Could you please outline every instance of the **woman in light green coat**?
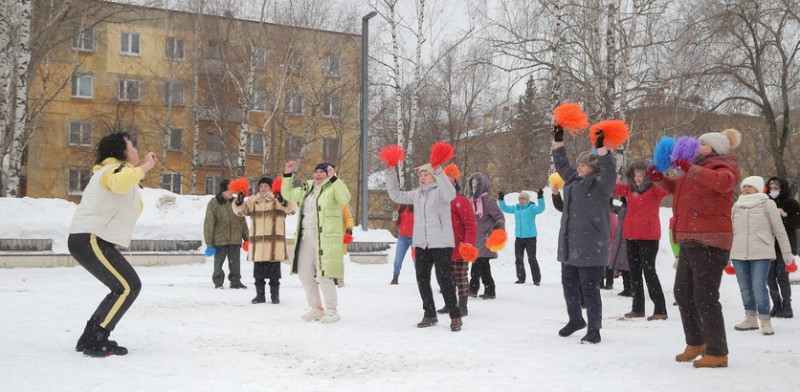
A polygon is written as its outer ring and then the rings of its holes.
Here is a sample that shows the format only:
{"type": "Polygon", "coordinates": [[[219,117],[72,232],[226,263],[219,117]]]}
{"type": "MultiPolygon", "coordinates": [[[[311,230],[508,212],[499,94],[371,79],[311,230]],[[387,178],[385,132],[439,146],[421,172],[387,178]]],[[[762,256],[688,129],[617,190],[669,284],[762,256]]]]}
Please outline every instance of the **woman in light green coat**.
{"type": "Polygon", "coordinates": [[[351,195],[345,184],[336,176],[334,165],[326,162],[316,165],[312,180],[306,180],[298,187],[293,187],[292,178],[297,166],[297,161],[288,161],[285,166],[281,188],[281,193],[284,198],[298,203],[299,216],[295,238],[295,248],[292,264],[292,274],[297,273],[305,291],[308,305],[310,309],[302,318],[307,321],[320,321],[326,323],[334,323],[340,319],[337,309],[338,302],[336,290],[336,280],[343,283],[343,240],[344,234],[342,212],[343,206],[349,202],[351,195]],[[325,306],[323,309],[321,297],[324,297],[325,306]]]}

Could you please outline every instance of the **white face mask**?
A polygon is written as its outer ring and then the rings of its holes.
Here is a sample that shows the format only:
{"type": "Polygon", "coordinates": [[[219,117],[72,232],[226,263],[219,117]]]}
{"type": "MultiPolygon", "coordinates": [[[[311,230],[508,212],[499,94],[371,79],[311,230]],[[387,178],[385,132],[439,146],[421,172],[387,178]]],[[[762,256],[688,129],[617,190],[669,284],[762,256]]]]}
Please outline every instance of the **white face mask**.
{"type": "Polygon", "coordinates": [[[769,191],[769,196],[774,199],[776,199],[780,194],[780,192],[778,191],[771,191],[770,193],[769,191]]]}

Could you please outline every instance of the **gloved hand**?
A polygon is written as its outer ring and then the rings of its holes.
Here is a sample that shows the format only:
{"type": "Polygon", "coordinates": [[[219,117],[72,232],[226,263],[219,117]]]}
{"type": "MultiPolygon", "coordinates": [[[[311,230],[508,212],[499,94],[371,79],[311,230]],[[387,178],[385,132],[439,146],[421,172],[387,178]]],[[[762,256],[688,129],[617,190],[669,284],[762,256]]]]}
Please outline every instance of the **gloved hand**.
{"type": "Polygon", "coordinates": [[[498,200],[503,201],[504,199],[505,193],[503,192],[499,192],[498,196],[498,200]]]}
{"type": "Polygon", "coordinates": [[[346,233],[351,235],[353,234],[352,229],[346,229],[345,231],[346,233]]]}
{"type": "Polygon", "coordinates": [[[646,171],[646,173],[652,182],[656,182],[661,181],[664,177],[663,173],[657,171],[654,165],[650,165],[646,171]]]}
{"type": "Polygon", "coordinates": [[[235,201],[237,205],[241,205],[244,201],[244,195],[241,193],[239,193],[236,198],[236,201],[235,201]]]}
{"type": "Polygon", "coordinates": [[[542,199],[544,194],[543,189],[539,188],[541,189],[538,189],[537,194],[537,199],[542,199]]]}
{"type": "Polygon", "coordinates": [[[205,255],[208,257],[214,256],[216,252],[216,248],[213,246],[207,246],[206,250],[205,251],[205,255]]]}
{"type": "Polygon", "coordinates": [[[595,148],[599,149],[600,148],[604,147],[604,135],[605,137],[604,131],[601,129],[595,132],[596,137],[595,148]]]}
{"type": "Polygon", "coordinates": [[[283,207],[287,206],[287,203],[280,193],[276,193],[278,194],[275,194],[275,198],[283,207]]]}
{"type": "Polygon", "coordinates": [[[564,138],[564,128],[559,125],[554,125],[553,130],[553,138],[555,142],[563,142],[564,138]]]}
{"type": "Polygon", "coordinates": [[[680,158],[673,161],[674,165],[678,167],[684,172],[688,173],[689,169],[690,169],[691,165],[687,160],[680,158]]]}

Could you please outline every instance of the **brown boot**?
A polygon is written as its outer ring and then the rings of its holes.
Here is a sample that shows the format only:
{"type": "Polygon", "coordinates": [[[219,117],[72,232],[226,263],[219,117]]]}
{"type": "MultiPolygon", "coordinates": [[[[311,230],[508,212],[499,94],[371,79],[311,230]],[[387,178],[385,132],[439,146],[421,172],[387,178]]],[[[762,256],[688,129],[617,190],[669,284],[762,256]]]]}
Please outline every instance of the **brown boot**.
{"type": "Polygon", "coordinates": [[[459,316],[459,318],[452,318],[451,321],[450,328],[452,332],[457,332],[461,330],[462,326],[462,320],[459,316]]]}
{"type": "Polygon", "coordinates": [[[665,320],[669,317],[668,316],[667,314],[654,314],[651,316],[647,317],[648,322],[649,321],[660,320],[665,320]]]}
{"type": "Polygon", "coordinates": [[[434,317],[423,317],[423,318],[417,325],[418,328],[425,328],[430,327],[435,325],[439,322],[438,321],[437,317],[433,316],[434,317]]]}
{"type": "Polygon", "coordinates": [[[727,367],[728,363],[728,355],[717,356],[705,354],[700,359],[693,362],[693,366],[696,368],[708,368],[727,367]]]}
{"type": "Polygon", "coordinates": [[[694,360],[697,356],[705,354],[706,349],[707,347],[705,343],[701,345],[687,345],[683,353],[680,354],[675,357],[675,360],[679,362],[686,362],[694,360]]]}
{"type": "Polygon", "coordinates": [[[398,275],[393,275],[393,277],[390,283],[390,285],[397,285],[398,283],[398,275]]]}
{"type": "Polygon", "coordinates": [[[631,318],[641,318],[645,317],[644,313],[634,312],[636,311],[630,311],[624,315],[624,318],[630,319],[631,318]]]}

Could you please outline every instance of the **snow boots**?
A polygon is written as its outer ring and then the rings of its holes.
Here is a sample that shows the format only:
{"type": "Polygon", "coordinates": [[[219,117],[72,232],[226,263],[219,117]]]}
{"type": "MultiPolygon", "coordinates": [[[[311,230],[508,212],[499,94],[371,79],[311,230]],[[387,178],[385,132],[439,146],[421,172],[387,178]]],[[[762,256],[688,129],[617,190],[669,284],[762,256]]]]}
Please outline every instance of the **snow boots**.
{"type": "Polygon", "coordinates": [[[459,306],[461,316],[464,317],[468,315],[468,310],[467,305],[469,296],[463,295],[465,296],[459,296],[458,299],[458,308],[459,306]]]}
{"type": "Polygon", "coordinates": [[[279,286],[275,285],[276,286],[270,285],[270,290],[271,300],[272,304],[278,304],[280,303],[279,292],[279,286]]]}
{"type": "Polygon", "coordinates": [[[251,303],[255,304],[264,303],[266,302],[265,295],[265,285],[263,284],[256,284],[256,290],[257,294],[256,295],[251,301],[251,303]]]}
{"type": "Polygon", "coordinates": [[[775,317],[782,318],[793,318],[793,313],[791,305],[791,300],[784,300],[779,310],[776,312],[775,317]]]}
{"type": "MultiPolygon", "coordinates": [[[[100,328],[98,324],[94,319],[88,320],[84,330],[77,343],[75,348],[77,352],[83,352],[86,347],[91,343],[96,330],[100,328]]],[[[117,341],[109,340],[108,342],[109,346],[118,347],[117,341]]],[[[120,355],[125,355],[123,354],[117,354],[120,355]]]]}
{"type": "Polygon", "coordinates": [[[393,277],[390,283],[390,285],[397,285],[398,283],[398,275],[393,275],[393,277]]]}
{"type": "Polygon", "coordinates": [[[728,361],[728,355],[717,356],[705,354],[700,359],[693,362],[693,366],[696,368],[708,368],[727,367],[728,361]]]}
{"type": "Polygon", "coordinates": [[[734,329],[740,331],[756,330],[759,329],[758,321],[757,316],[757,312],[748,310],[746,313],[746,317],[744,321],[734,326],[734,329]]]}
{"type": "Polygon", "coordinates": [[[583,319],[576,322],[571,321],[558,332],[561,337],[567,337],[571,335],[575,332],[586,327],[586,323],[583,319]]]}
{"type": "Polygon", "coordinates": [[[697,356],[704,355],[706,351],[707,347],[705,344],[700,345],[687,345],[683,353],[679,354],[674,359],[679,362],[684,362],[693,361],[697,356]]]}
{"type": "MultiPolygon", "coordinates": [[[[115,342],[107,340],[111,332],[95,323],[94,322],[93,330],[89,336],[84,341],[83,353],[88,356],[95,357],[104,357],[114,355],[126,355],[129,351],[124,347],[120,346],[115,342]]],[[[79,345],[81,342],[79,339],[79,345]]]]}
{"type": "Polygon", "coordinates": [[[596,344],[601,342],[601,337],[598,329],[589,329],[586,335],[581,339],[581,343],[596,344]]]}
{"type": "Polygon", "coordinates": [[[438,320],[436,316],[430,317],[424,316],[423,318],[417,325],[418,328],[424,328],[431,327],[437,324],[438,320]]]}
{"type": "Polygon", "coordinates": [[[762,334],[768,336],[774,335],[774,330],[771,324],[771,320],[768,318],[764,319],[761,319],[761,326],[762,334]]]}

